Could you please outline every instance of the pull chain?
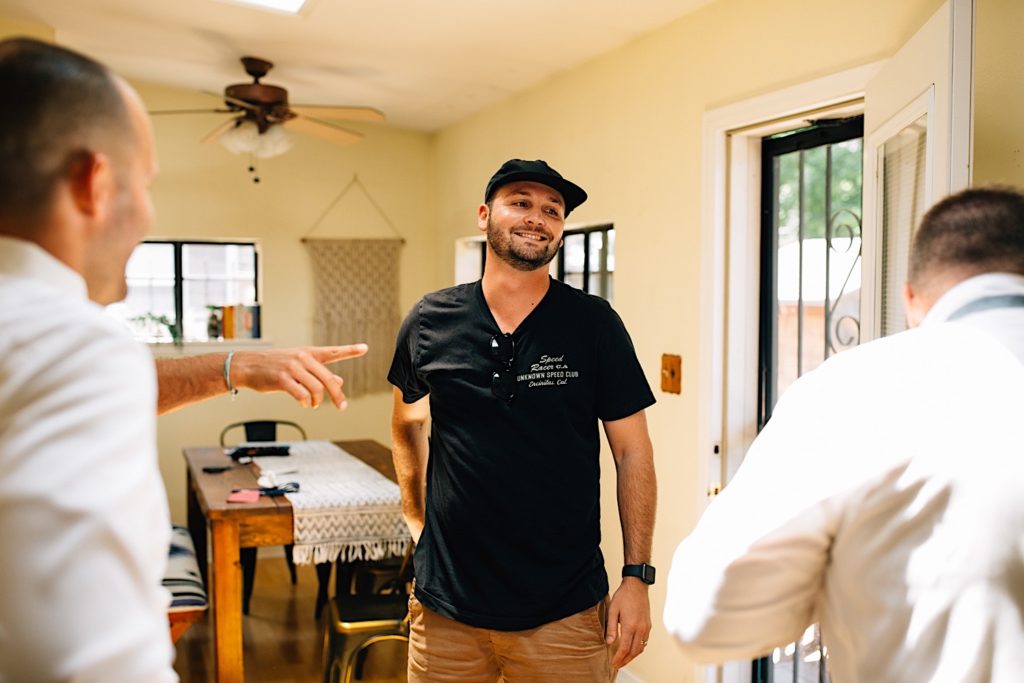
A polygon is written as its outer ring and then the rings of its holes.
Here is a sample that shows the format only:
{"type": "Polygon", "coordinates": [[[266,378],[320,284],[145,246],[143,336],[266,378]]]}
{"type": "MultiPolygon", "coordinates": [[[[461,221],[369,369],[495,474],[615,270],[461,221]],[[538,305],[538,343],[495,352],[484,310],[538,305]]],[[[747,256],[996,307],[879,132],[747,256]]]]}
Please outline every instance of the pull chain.
{"type": "Polygon", "coordinates": [[[252,176],[252,182],[257,185],[260,181],[260,178],[258,174],[258,163],[255,157],[250,153],[250,159],[248,167],[248,171],[252,176]]]}

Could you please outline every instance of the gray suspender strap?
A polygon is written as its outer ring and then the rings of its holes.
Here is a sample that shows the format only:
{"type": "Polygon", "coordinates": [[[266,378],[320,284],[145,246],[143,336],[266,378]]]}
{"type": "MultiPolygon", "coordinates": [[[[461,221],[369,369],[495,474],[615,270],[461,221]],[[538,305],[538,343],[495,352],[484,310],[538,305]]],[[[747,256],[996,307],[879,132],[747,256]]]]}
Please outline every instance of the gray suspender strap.
{"type": "Polygon", "coordinates": [[[1020,294],[1007,294],[982,298],[969,302],[952,313],[945,321],[954,321],[973,313],[999,308],[1024,307],[1024,295],[1020,294]]]}

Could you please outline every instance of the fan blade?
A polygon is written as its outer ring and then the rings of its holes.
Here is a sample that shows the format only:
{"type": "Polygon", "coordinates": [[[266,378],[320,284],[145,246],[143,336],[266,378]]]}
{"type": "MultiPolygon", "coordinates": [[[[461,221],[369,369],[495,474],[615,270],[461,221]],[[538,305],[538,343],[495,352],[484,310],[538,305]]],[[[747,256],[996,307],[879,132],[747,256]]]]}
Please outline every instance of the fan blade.
{"type": "Polygon", "coordinates": [[[243,109],[254,110],[258,110],[259,107],[243,100],[240,100],[222,93],[218,93],[204,90],[203,93],[220,99],[231,105],[233,105],[243,109]]]}
{"type": "Polygon", "coordinates": [[[297,116],[283,123],[286,128],[317,137],[339,145],[346,145],[359,142],[364,136],[360,133],[343,128],[330,123],[306,116],[297,116]]]}
{"type": "Polygon", "coordinates": [[[290,105],[290,110],[297,114],[323,119],[336,119],[357,121],[380,122],[385,120],[384,114],[378,110],[368,107],[334,106],[306,105],[290,105]]]}
{"type": "Polygon", "coordinates": [[[237,118],[229,118],[203,137],[200,142],[204,144],[214,143],[219,137],[222,134],[237,124],[238,120],[237,118]]]}
{"type": "Polygon", "coordinates": [[[226,109],[180,109],[176,110],[163,110],[147,111],[150,116],[174,114],[193,114],[216,113],[232,113],[234,110],[226,109]]]}

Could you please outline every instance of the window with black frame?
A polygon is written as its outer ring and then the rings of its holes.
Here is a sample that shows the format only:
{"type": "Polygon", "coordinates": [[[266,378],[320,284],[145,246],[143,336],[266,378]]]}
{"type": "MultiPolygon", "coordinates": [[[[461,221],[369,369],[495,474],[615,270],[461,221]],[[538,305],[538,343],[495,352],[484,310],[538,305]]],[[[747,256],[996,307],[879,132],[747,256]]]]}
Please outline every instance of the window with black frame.
{"type": "Polygon", "coordinates": [[[563,246],[558,255],[557,272],[558,279],[589,293],[599,296],[609,301],[613,300],[614,288],[615,248],[615,231],[613,225],[607,224],[577,229],[566,230],[563,235],[563,246]]]}
{"type": "Polygon", "coordinates": [[[110,314],[127,322],[139,340],[153,343],[209,342],[224,339],[260,338],[259,273],[259,257],[257,243],[250,241],[226,242],[183,240],[147,240],[138,246],[129,261],[126,270],[128,293],[124,301],[109,307],[110,314]]]}

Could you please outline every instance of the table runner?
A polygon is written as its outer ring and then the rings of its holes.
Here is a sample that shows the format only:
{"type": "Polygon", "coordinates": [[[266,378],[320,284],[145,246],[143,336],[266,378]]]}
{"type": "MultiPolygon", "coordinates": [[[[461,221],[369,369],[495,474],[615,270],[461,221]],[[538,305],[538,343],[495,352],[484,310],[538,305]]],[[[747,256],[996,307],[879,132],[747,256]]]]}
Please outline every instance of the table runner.
{"type": "MultiPolygon", "coordinates": [[[[263,475],[279,484],[294,481],[300,484],[299,492],[286,494],[294,513],[294,561],[301,564],[357,560],[377,560],[404,553],[410,538],[401,513],[401,501],[399,487],[368,465],[331,442],[312,440],[295,442],[274,442],[290,447],[288,456],[268,456],[253,458],[263,475]]],[[[257,445],[270,445],[264,441],[257,445]]]]}

